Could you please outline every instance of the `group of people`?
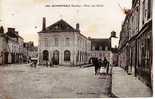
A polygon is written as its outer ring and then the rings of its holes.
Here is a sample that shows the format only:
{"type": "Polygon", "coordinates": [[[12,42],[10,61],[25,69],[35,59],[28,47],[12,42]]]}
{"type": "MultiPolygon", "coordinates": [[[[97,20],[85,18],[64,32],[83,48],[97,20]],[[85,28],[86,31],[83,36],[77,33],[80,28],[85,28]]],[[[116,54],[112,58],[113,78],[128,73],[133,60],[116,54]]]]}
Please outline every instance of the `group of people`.
{"type": "MultiPolygon", "coordinates": [[[[45,66],[48,67],[54,67],[54,65],[58,64],[57,61],[56,61],[52,58],[50,62],[47,60],[45,62],[45,66]]],[[[37,59],[35,58],[30,58],[29,61],[31,67],[35,67],[36,69],[37,63],[37,59]]]]}
{"type": "Polygon", "coordinates": [[[109,70],[109,66],[110,64],[108,60],[107,60],[105,56],[103,62],[102,59],[94,58],[92,58],[92,62],[95,67],[95,75],[101,74],[100,73],[101,67],[102,67],[106,68],[106,72],[108,75],[109,70]]]}
{"type": "Polygon", "coordinates": [[[30,65],[31,67],[35,67],[35,69],[37,65],[37,61],[31,61],[30,65]]]}

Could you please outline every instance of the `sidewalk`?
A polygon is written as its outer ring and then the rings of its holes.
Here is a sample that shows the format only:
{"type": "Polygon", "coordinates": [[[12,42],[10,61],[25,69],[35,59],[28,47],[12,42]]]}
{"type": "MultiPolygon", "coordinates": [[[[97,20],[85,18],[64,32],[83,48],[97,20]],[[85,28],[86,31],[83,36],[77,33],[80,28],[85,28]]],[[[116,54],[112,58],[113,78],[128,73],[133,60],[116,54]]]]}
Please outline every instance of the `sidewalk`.
{"type": "Polygon", "coordinates": [[[94,66],[92,65],[94,64],[84,64],[80,66],[84,68],[90,67],[94,66]]]}
{"type": "Polygon", "coordinates": [[[118,67],[113,67],[112,74],[112,92],[115,96],[123,98],[130,97],[150,97],[152,96],[150,88],[148,87],[137,78],[132,75],[127,75],[127,74],[122,68],[118,67]]]}

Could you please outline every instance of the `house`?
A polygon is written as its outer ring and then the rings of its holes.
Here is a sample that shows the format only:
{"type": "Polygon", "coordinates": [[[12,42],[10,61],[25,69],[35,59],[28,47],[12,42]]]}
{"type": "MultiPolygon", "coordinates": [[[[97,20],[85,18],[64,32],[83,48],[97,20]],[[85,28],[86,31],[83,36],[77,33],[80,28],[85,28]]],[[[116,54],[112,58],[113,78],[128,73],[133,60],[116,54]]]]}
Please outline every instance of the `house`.
{"type": "Polygon", "coordinates": [[[5,64],[7,61],[7,52],[8,54],[7,50],[7,46],[6,35],[4,33],[4,29],[2,25],[0,28],[0,65],[5,64]]]}
{"type": "Polygon", "coordinates": [[[137,77],[142,81],[152,88],[152,83],[153,79],[152,75],[153,75],[152,65],[153,53],[153,46],[152,27],[152,8],[153,8],[152,4],[153,0],[132,0],[132,6],[131,11],[132,13],[126,15],[126,17],[122,26],[122,29],[120,33],[119,50],[119,65],[124,68],[129,73],[127,74],[131,74],[137,77]]]}
{"type": "Polygon", "coordinates": [[[6,34],[7,45],[7,49],[8,55],[7,56],[8,58],[7,63],[11,64],[12,63],[22,63],[23,61],[23,47],[24,39],[19,35],[17,31],[15,31],[15,28],[8,28],[8,30],[6,34]]]}
{"type": "Polygon", "coordinates": [[[104,58],[105,56],[107,60],[111,63],[112,63],[112,59],[111,44],[111,39],[109,38],[89,38],[89,39],[91,42],[91,55],[89,59],[90,59],[94,57],[98,58],[99,59],[104,60],[104,58]]]}
{"type": "Polygon", "coordinates": [[[53,64],[58,65],[69,65],[73,66],[77,65],[84,64],[88,63],[88,56],[90,52],[91,48],[91,44],[90,40],[86,37],[80,32],[80,25],[77,23],[75,28],[70,25],[65,21],[62,19],[51,25],[47,27],[46,26],[46,20],[47,19],[43,18],[42,31],[38,32],[39,38],[38,53],[39,60],[39,64],[46,64],[46,62],[53,62],[53,64]]]}

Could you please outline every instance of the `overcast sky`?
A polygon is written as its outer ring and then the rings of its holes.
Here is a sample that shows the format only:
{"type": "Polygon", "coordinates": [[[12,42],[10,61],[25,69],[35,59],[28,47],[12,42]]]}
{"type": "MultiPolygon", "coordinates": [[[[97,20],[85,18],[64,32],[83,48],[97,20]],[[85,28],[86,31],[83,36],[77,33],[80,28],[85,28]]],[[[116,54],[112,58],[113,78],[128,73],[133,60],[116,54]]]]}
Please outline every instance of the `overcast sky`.
{"type": "MultiPolygon", "coordinates": [[[[41,30],[42,26],[42,17],[46,17],[47,25],[48,26],[61,19],[63,19],[67,22],[74,27],[75,27],[76,23],[80,23],[80,29],[82,33],[83,34],[88,37],[88,36],[96,38],[107,38],[110,36],[110,32],[114,30],[115,31],[117,32],[117,36],[119,36],[120,28],[121,30],[121,25],[123,21],[125,16],[121,9],[119,6],[119,3],[122,8],[131,8],[131,4],[132,0],[0,0],[1,7],[0,10],[1,13],[0,24],[3,24],[6,30],[7,27],[15,27],[18,32],[19,30],[19,34],[23,37],[25,41],[30,41],[28,40],[34,41],[35,45],[39,44],[38,43],[38,37],[37,32],[41,30]],[[82,6],[82,7],[47,7],[44,5],[59,5],[62,4],[78,4],[82,6]],[[90,5],[95,5],[99,4],[103,6],[101,7],[83,7],[84,3],[85,4],[92,6],[90,5]]],[[[118,39],[114,41],[113,42],[113,46],[118,44],[118,39]]]]}

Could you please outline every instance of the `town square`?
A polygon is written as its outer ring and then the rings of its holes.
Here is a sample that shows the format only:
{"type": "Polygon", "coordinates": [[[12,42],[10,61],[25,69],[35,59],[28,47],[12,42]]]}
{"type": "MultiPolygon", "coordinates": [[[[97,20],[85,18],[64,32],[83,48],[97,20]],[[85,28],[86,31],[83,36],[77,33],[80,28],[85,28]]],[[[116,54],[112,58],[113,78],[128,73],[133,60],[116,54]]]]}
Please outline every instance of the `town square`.
{"type": "Polygon", "coordinates": [[[40,99],[63,98],[124,98],[153,97],[153,35],[152,28],[153,0],[115,0],[104,1],[96,0],[98,1],[78,0],[73,1],[47,0],[43,1],[39,0],[16,0],[12,3],[11,0],[2,0],[0,3],[1,6],[0,11],[0,99],[40,99]],[[64,6],[66,5],[79,5],[77,6],[64,6]]]}

